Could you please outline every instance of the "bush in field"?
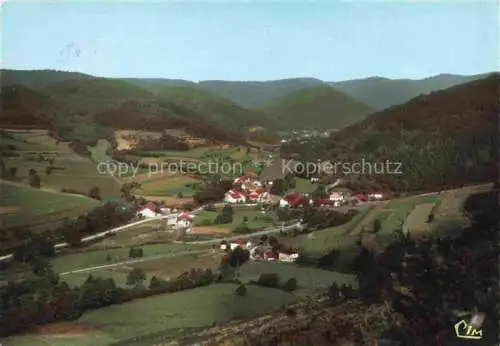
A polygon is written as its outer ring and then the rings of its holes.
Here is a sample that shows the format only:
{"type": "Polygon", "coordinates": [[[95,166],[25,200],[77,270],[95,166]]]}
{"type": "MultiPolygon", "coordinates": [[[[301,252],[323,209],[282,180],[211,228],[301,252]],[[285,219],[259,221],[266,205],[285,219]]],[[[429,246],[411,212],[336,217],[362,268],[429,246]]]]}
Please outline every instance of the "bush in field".
{"type": "Polygon", "coordinates": [[[143,249],[139,247],[131,247],[129,250],[129,258],[139,258],[143,256],[143,249]]]}
{"type": "Polygon", "coordinates": [[[278,274],[276,273],[262,273],[256,283],[261,286],[275,288],[279,288],[280,284],[280,278],[278,274]]]}
{"type": "Polygon", "coordinates": [[[208,219],[204,219],[198,224],[201,226],[209,226],[213,224],[215,222],[212,220],[208,219]]]}
{"type": "Polygon", "coordinates": [[[245,296],[247,294],[247,290],[245,285],[244,284],[240,284],[237,288],[235,292],[238,296],[245,296]]]}
{"type": "Polygon", "coordinates": [[[252,229],[251,229],[244,224],[240,224],[242,225],[239,225],[233,229],[233,233],[240,234],[247,234],[252,232],[252,229]]]}
{"type": "Polygon", "coordinates": [[[89,190],[88,195],[89,197],[100,201],[102,199],[101,197],[100,188],[96,186],[94,186],[89,190]]]}
{"type": "Polygon", "coordinates": [[[223,210],[223,212],[216,216],[216,217],[213,222],[215,223],[213,224],[225,224],[232,223],[233,221],[233,217],[232,213],[224,212],[223,210]]]}
{"type": "Polygon", "coordinates": [[[296,290],[297,288],[297,282],[296,278],[290,278],[281,286],[282,290],[286,292],[292,292],[296,290]]]}
{"type": "Polygon", "coordinates": [[[139,268],[135,268],[127,274],[127,279],[126,284],[131,286],[136,285],[141,285],[146,279],[146,274],[139,268]]]}

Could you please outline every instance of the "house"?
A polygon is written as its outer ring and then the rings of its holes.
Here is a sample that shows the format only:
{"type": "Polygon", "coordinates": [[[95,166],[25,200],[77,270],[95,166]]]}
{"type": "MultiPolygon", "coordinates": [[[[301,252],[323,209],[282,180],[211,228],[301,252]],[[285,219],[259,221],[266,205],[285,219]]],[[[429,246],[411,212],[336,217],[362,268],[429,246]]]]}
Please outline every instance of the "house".
{"type": "Polygon", "coordinates": [[[229,203],[245,203],[246,201],[246,199],[245,195],[241,192],[233,190],[229,190],[225,195],[224,200],[224,202],[229,203]]]}
{"type": "Polygon", "coordinates": [[[242,176],[237,178],[233,181],[234,186],[235,185],[241,185],[249,181],[248,177],[244,176],[242,176]]]}
{"type": "Polygon", "coordinates": [[[305,205],[306,201],[304,197],[304,196],[297,192],[293,193],[293,194],[286,196],[279,201],[279,206],[283,208],[286,207],[294,208],[298,207],[302,207],[305,205]]]}
{"type": "Polygon", "coordinates": [[[238,247],[245,248],[246,243],[241,240],[237,240],[229,244],[230,245],[230,249],[233,250],[238,247]]]}
{"type": "Polygon", "coordinates": [[[185,212],[183,212],[179,214],[176,220],[176,227],[179,228],[187,229],[191,229],[192,225],[192,221],[194,217],[193,215],[185,212]]]}
{"type": "Polygon", "coordinates": [[[372,193],[374,194],[369,194],[368,197],[369,200],[382,200],[384,198],[383,194],[379,193],[372,193]]]}
{"type": "Polygon", "coordinates": [[[365,195],[360,193],[356,193],[355,195],[356,199],[360,202],[368,202],[368,197],[365,195]]]}
{"type": "Polygon", "coordinates": [[[287,254],[283,253],[280,252],[278,255],[278,260],[284,262],[295,262],[299,256],[298,253],[287,254]]]}
{"type": "Polygon", "coordinates": [[[141,218],[152,218],[160,215],[161,214],[157,213],[157,208],[155,204],[151,202],[148,202],[138,211],[136,215],[141,218]]]}
{"type": "Polygon", "coordinates": [[[331,201],[342,202],[344,199],[344,197],[342,193],[338,192],[332,192],[329,197],[329,198],[331,201]]]}
{"type": "Polygon", "coordinates": [[[247,195],[247,200],[252,203],[254,203],[258,202],[259,199],[261,194],[254,190],[251,190],[247,195]]]}

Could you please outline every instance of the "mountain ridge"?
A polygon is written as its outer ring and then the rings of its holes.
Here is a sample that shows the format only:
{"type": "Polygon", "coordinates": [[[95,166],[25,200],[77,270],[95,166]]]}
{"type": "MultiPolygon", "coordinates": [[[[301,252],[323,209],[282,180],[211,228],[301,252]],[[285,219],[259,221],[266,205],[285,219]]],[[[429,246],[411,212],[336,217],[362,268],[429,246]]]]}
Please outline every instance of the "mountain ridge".
{"type": "MultiPolygon", "coordinates": [[[[394,79],[378,76],[340,81],[325,81],[310,77],[301,77],[262,81],[238,81],[208,80],[196,82],[182,79],[150,78],[106,78],[116,80],[124,80],[146,88],[152,85],[177,86],[184,86],[203,89],[208,91],[215,95],[232,101],[245,108],[262,108],[272,101],[282,97],[288,93],[312,87],[327,84],[356,99],[378,110],[403,103],[419,95],[443,89],[484,77],[490,73],[470,75],[461,75],[444,73],[419,79],[394,79]]],[[[5,69],[0,71],[2,75],[2,85],[21,84],[30,87],[37,87],[49,84],[43,80],[58,81],[64,79],[76,79],[103,78],[77,72],[45,70],[11,70],[5,69]]]]}

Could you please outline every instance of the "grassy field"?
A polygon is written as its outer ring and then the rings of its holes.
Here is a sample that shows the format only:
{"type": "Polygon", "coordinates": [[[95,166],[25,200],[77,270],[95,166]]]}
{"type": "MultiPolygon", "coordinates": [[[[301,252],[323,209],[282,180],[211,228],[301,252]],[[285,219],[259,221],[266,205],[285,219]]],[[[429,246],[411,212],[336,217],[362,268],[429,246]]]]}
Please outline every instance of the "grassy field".
{"type": "Polygon", "coordinates": [[[42,223],[48,223],[60,220],[66,217],[72,217],[80,215],[90,210],[98,205],[98,201],[85,197],[59,193],[54,193],[27,187],[12,185],[8,183],[0,182],[0,188],[1,194],[0,207],[5,210],[10,208],[10,212],[0,214],[0,223],[2,228],[6,228],[27,225],[42,223]]]}
{"type": "MultiPolygon", "coordinates": [[[[87,329],[87,333],[67,336],[60,335],[56,337],[39,333],[12,337],[1,341],[4,345],[29,346],[46,345],[47,341],[51,345],[99,346],[134,338],[134,344],[147,345],[156,344],[148,340],[148,336],[159,340],[177,336],[183,334],[185,329],[211,326],[215,322],[224,322],[232,319],[248,317],[295,302],[298,298],[294,295],[275,289],[252,286],[247,286],[247,295],[243,297],[235,295],[236,284],[217,284],[176,293],[160,295],[87,312],[78,320],[67,326],[69,330],[87,329]]],[[[49,329],[50,325],[42,329],[49,329]]]]}
{"type": "Polygon", "coordinates": [[[318,185],[316,184],[311,183],[310,180],[297,178],[295,181],[296,181],[296,185],[294,189],[291,190],[296,191],[302,193],[311,193],[315,191],[318,185]]]}
{"type": "MultiPolygon", "coordinates": [[[[278,224],[270,219],[274,214],[267,216],[258,211],[254,210],[234,208],[233,221],[232,223],[222,224],[218,225],[214,224],[213,227],[228,228],[233,228],[238,226],[242,224],[245,217],[249,218],[246,224],[249,228],[254,228],[267,227],[272,226],[278,224]]],[[[197,214],[195,220],[195,226],[203,226],[203,220],[213,220],[218,216],[219,212],[204,211],[197,214]]]]}
{"type": "Polygon", "coordinates": [[[104,139],[100,139],[95,146],[91,147],[89,147],[89,149],[92,155],[92,159],[96,162],[105,161],[110,161],[111,159],[112,158],[107,155],[107,151],[112,147],[110,142],[109,141],[104,139]]]}
{"type": "Polygon", "coordinates": [[[143,182],[141,188],[141,190],[144,195],[155,196],[175,196],[180,193],[185,196],[190,196],[194,195],[195,191],[190,184],[195,184],[201,181],[187,176],[181,175],[179,176],[165,176],[165,177],[143,182]]]}
{"type": "Polygon", "coordinates": [[[435,204],[433,203],[423,203],[425,204],[420,204],[415,207],[408,216],[403,226],[403,232],[407,233],[411,233],[413,235],[428,233],[430,232],[430,226],[427,222],[429,215],[430,215],[435,204]]]}
{"type": "MultiPolygon", "coordinates": [[[[54,269],[57,272],[65,272],[90,267],[110,264],[128,260],[129,248],[119,248],[104,250],[88,251],[58,256],[51,261],[54,269]],[[107,259],[109,255],[110,260],[107,259]]],[[[140,246],[143,250],[143,258],[161,255],[172,254],[187,251],[195,250],[205,248],[197,245],[189,245],[167,243],[165,244],[154,244],[140,246]]]]}
{"type": "Polygon", "coordinates": [[[291,278],[297,278],[298,289],[302,292],[312,294],[327,289],[335,281],[338,285],[347,284],[356,285],[356,278],[352,275],[344,274],[336,272],[323,270],[309,267],[301,267],[292,263],[269,262],[261,261],[251,261],[243,265],[238,271],[240,280],[244,281],[257,280],[260,275],[266,273],[277,273],[280,277],[281,281],[284,282],[291,278]]]}
{"type": "Polygon", "coordinates": [[[355,228],[359,222],[361,222],[372,210],[374,206],[367,206],[361,210],[352,220],[345,224],[316,231],[306,235],[301,235],[295,238],[283,238],[281,241],[295,247],[301,247],[306,253],[319,255],[335,249],[341,248],[348,244],[355,243],[356,238],[350,236],[351,230],[355,228]]]}
{"type": "MultiPolygon", "coordinates": [[[[90,159],[78,155],[70,149],[67,142],[59,142],[48,134],[48,130],[32,130],[28,132],[6,132],[2,139],[7,141],[16,148],[12,152],[20,156],[12,157],[7,157],[3,159],[7,169],[16,168],[16,181],[27,184],[29,172],[32,168],[40,174],[42,186],[60,190],[64,188],[71,189],[86,193],[91,188],[95,186],[99,187],[103,198],[114,198],[120,196],[120,184],[109,175],[99,173],[95,162],[90,159]],[[47,172],[49,166],[53,168],[47,172]]],[[[89,148],[95,157],[104,158],[106,149],[109,144],[106,140],[100,140],[96,146],[89,148]]]]}

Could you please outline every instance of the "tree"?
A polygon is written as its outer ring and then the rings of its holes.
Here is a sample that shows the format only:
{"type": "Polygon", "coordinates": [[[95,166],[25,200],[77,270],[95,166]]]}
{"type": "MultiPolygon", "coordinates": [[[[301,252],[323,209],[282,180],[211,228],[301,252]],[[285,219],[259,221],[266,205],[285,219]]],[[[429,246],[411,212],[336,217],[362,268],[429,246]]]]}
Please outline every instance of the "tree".
{"type": "Polygon", "coordinates": [[[247,289],[245,285],[244,284],[240,284],[237,288],[235,292],[238,296],[246,296],[247,293],[247,289]]]}
{"type": "Polygon", "coordinates": [[[264,273],[260,275],[258,281],[257,279],[257,284],[265,287],[278,288],[280,284],[280,278],[278,274],[276,273],[264,273]]]}
{"type": "Polygon", "coordinates": [[[231,216],[231,218],[233,217],[234,213],[232,206],[229,204],[227,204],[223,207],[222,214],[226,214],[231,216]]]}
{"type": "Polygon", "coordinates": [[[139,268],[135,268],[127,274],[127,279],[126,284],[132,286],[137,285],[141,285],[146,279],[146,274],[139,268]]]}
{"type": "Polygon", "coordinates": [[[229,253],[228,263],[231,267],[236,268],[240,267],[244,263],[249,260],[250,254],[248,250],[245,250],[238,246],[233,250],[229,253]]]}
{"type": "Polygon", "coordinates": [[[73,225],[70,226],[64,230],[64,237],[69,246],[75,248],[80,247],[82,244],[82,235],[80,231],[73,225]]]}
{"type": "Polygon", "coordinates": [[[150,278],[149,288],[150,290],[154,290],[160,288],[162,286],[163,282],[155,276],[154,276],[150,278]]]}
{"type": "Polygon", "coordinates": [[[97,200],[101,200],[102,199],[100,193],[100,188],[96,186],[94,186],[89,190],[88,195],[90,197],[97,200]]]}
{"type": "Polygon", "coordinates": [[[36,171],[32,170],[30,170],[29,181],[30,186],[36,188],[40,188],[41,186],[41,178],[36,171]],[[31,171],[33,171],[36,173],[31,174],[31,171]]]}
{"type": "Polygon", "coordinates": [[[143,249],[139,247],[130,247],[129,252],[129,258],[139,258],[143,256],[143,249]]]}

